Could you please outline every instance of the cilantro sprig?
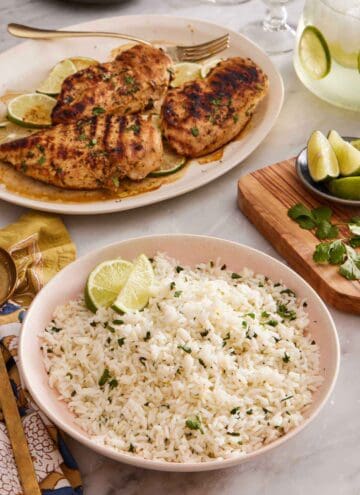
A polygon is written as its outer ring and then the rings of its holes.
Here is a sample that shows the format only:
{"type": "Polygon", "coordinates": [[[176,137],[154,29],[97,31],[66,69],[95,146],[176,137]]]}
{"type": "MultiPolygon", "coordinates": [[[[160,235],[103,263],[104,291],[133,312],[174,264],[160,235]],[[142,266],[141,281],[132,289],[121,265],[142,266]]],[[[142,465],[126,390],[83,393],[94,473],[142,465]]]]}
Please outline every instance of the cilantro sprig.
{"type": "Polygon", "coordinates": [[[288,216],[300,225],[301,228],[314,231],[315,236],[321,240],[329,240],[325,242],[321,242],[317,245],[313,254],[313,260],[318,264],[324,264],[339,265],[339,273],[348,280],[360,280],[360,254],[354,250],[360,246],[360,216],[356,216],[349,219],[345,224],[348,229],[348,237],[342,239],[338,239],[339,231],[338,227],[331,222],[332,212],[331,207],[323,206],[311,210],[299,202],[288,210],[288,216]],[[332,239],[336,240],[328,241],[332,239]]]}

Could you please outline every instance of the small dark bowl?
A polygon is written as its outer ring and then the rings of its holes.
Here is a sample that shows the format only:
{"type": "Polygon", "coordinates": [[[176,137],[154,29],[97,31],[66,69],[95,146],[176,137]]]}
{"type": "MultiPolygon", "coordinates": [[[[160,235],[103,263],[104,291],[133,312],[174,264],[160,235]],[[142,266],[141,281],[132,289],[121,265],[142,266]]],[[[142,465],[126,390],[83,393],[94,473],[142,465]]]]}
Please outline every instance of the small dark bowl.
{"type": "MultiPolygon", "coordinates": [[[[307,161],[307,148],[304,148],[297,157],[296,162],[296,171],[298,176],[304,187],[310,191],[314,195],[320,198],[333,202],[347,206],[356,207],[360,207],[360,200],[349,200],[340,198],[335,196],[330,193],[323,182],[314,182],[311,177],[309,171],[307,161]]],[[[351,137],[346,137],[342,137],[347,141],[351,141],[359,138],[351,137]]]]}

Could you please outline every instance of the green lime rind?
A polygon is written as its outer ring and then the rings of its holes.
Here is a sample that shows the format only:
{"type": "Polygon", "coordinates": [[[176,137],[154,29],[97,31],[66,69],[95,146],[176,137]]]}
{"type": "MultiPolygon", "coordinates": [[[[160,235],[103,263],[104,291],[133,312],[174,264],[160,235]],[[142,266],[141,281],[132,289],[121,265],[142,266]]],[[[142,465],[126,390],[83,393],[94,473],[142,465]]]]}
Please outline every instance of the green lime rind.
{"type": "Polygon", "coordinates": [[[303,31],[300,38],[298,46],[298,53],[301,64],[308,75],[313,79],[317,80],[322,79],[328,75],[331,69],[331,56],[329,48],[325,38],[318,28],[312,25],[308,25],[303,31]]]}
{"type": "Polygon", "coordinates": [[[327,183],[327,186],[331,194],[335,196],[343,199],[352,200],[360,200],[360,176],[354,176],[350,177],[345,177],[337,179],[332,180],[327,183]]]}
{"type": "Polygon", "coordinates": [[[174,151],[164,142],[164,151],[161,163],[158,169],[154,170],[148,175],[151,177],[161,177],[173,174],[177,172],[185,165],[186,161],[186,157],[182,156],[178,154],[174,151]]]}
{"type": "Polygon", "coordinates": [[[8,104],[7,111],[7,119],[20,126],[30,128],[42,128],[51,126],[51,112],[56,103],[56,99],[46,95],[37,93],[30,93],[28,94],[20,95],[11,100],[8,104]]]}

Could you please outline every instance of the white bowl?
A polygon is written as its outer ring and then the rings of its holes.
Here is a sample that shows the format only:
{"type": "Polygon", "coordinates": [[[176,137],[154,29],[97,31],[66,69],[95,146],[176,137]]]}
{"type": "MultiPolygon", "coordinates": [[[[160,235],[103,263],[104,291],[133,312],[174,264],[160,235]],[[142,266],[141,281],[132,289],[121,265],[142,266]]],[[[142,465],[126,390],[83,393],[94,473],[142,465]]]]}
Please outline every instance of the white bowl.
{"type": "Polygon", "coordinates": [[[325,403],[334,386],[338,373],[340,357],[338,337],[333,320],[325,305],[314,290],[298,275],[284,264],[259,251],[240,244],[212,237],[176,234],[142,237],[119,242],[93,252],[72,263],[52,279],[34,300],[27,314],[22,329],[19,348],[21,371],[27,387],[34,399],[47,416],[61,429],[83,444],[103,455],[125,463],[144,468],[167,471],[203,471],[229,467],[254,458],[284,443],[299,432],[314,419],[325,403]],[[173,463],[149,460],[119,452],[110,447],[97,444],[92,438],[75,423],[73,415],[64,402],[58,400],[56,392],[49,387],[47,375],[44,366],[38,336],[41,331],[49,322],[56,307],[74,298],[82,292],[89,272],[100,262],[120,256],[131,260],[142,252],[152,257],[158,251],[165,252],[179,260],[183,264],[191,265],[220,258],[231,270],[238,271],[245,266],[276,281],[280,280],[297,293],[299,297],[307,299],[310,320],[309,329],[319,346],[321,355],[320,365],[324,380],[320,388],[313,397],[313,402],[307,412],[304,422],[279,439],[245,456],[241,455],[224,460],[217,460],[199,463],[173,463]]]}

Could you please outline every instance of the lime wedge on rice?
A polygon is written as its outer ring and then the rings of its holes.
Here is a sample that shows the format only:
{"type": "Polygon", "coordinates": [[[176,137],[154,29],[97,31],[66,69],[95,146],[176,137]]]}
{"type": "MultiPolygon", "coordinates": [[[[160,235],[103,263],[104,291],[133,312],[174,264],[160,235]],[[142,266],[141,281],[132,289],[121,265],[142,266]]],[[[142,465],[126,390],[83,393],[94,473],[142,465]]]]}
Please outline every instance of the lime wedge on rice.
{"type": "Polygon", "coordinates": [[[73,57],[69,59],[74,65],[76,69],[76,71],[79,71],[87,68],[94,65],[98,65],[99,63],[98,61],[92,58],[79,56],[77,57],[73,57]]]}
{"type": "Polygon", "coordinates": [[[331,68],[331,57],[328,45],[323,35],[315,26],[309,25],[304,30],[301,35],[299,42],[298,49],[299,58],[302,65],[307,74],[313,79],[318,80],[327,76],[331,68]]]}
{"type": "Polygon", "coordinates": [[[350,143],[346,141],[339,135],[337,131],[331,130],[328,136],[328,139],[331,145],[334,150],[338,160],[341,175],[346,177],[352,175],[360,175],[360,151],[354,146],[350,143]]]}
{"type": "Polygon", "coordinates": [[[319,131],[314,131],[309,139],[307,147],[307,155],[308,167],[311,178],[316,182],[318,182],[330,178],[336,178],[339,174],[339,164],[335,153],[327,138],[319,131]]]}
{"type": "Polygon", "coordinates": [[[37,92],[40,93],[50,95],[56,95],[60,93],[62,84],[65,79],[69,76],[73,74],[78,70],[74,64],[71,59],[65,59],[54,66],[45,80],[41,83],[37,89],[37,92]]]}
{"type": "Polygon", "coordinates": [[[186,162],[186,158],[178,154],[174,151],[164,142],[164,151],[162,159],[159,168],[155,170],[148,175],[151,177],[160,177],[170,175],[177,172],[183,167],[186,162]]]}
{"type": "Polygon", "coordinates": [[[128,278],[126,283],[115,301],[111,306],[116,312],[123,313],[137,311],[143,309],[148,303],[150,295],[150,289],[154,279],[153,269],[150,261],[143,253],[135,260],[133,269],[128,278]]]}
{"type": "Polygon", "coordinates": [[[7,114],[8,119],[14,123],[23,127],[36,128],[51,126],[51,114],[57,100],[47,95],[36,93],[31,93],[18,96],[13,99],[8,103],[7,114]]]}
{"type": "Polygon", "coordinates": [[[204,78],[208,75],[210,71],[220,63],[223,59],[216,58],[218,59],[213,59],[201,65],[201,77],[204,78]]]}
{"type": "Polygon", "coordinates": [[[196,63],[185,62],[181,63],[173,65],[173,72],[174,76],[170,84],[171,87],[176,87],[180,86],[189,81],[199,78],[201,74],[201,65],[196,63]]]}
{"type": "Polygon", "coordinates": [[[89,309],[95,313],[100,307],[109,307],[116,299],[119,293],[124,286],[133,268],[132,263],[121,259],[116,259],[114,260],[106,261],[98,265],[90,274],[87,281],[85,289],[85,303],[88,309],[89,309]]]}

